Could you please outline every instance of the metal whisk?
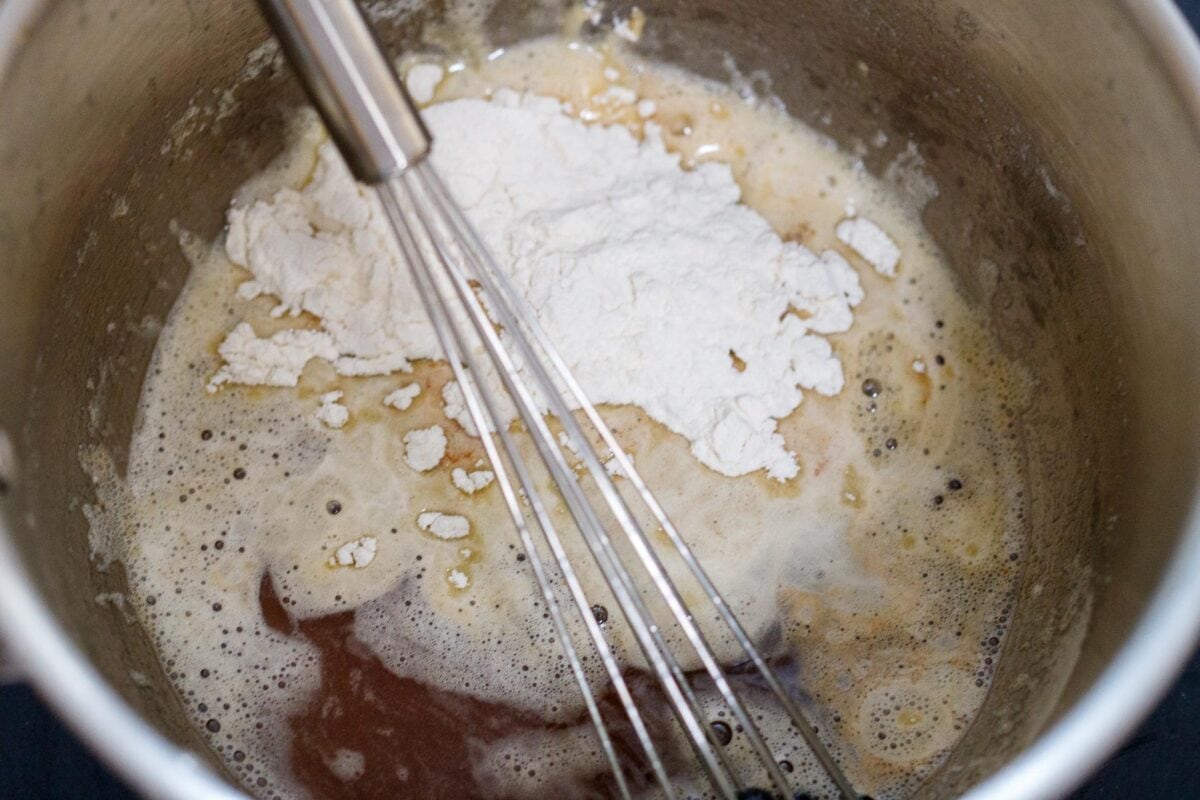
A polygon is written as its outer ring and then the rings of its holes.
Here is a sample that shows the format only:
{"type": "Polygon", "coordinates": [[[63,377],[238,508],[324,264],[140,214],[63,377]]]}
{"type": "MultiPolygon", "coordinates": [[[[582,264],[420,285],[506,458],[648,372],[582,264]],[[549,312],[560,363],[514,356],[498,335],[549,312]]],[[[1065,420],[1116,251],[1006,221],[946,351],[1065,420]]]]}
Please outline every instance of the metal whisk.
{"type": "Polygon", "coordinates": [[[575,407],[609,450],[636,496],[658,525],[728,631],[845,799],[859,797],[797,704],[735,616],[537,322],[531,309],[498,267],[426,158],[432,142],[415,108],[352,0],[262,0],[262,5],[352,170],[359,179],[376,186],[414,281],[480,437],[571,670],[577,681],[620,797],[632,797],[629,780],[567,624],[552,578],[536,547],[532,528],[539,530],[624,712],[645,762],[665,797],[680,796],[583,587],[528,464],[508,431],[484,368],[493,368],[530,435],[543,467],[550,475],[716,795],[726,798],[793,797],[793,788],[635,515],[571,410],[575,407]],[[631,545],[639,574],[646,574],[761,763],[771,790],[748,784],[736,774],[711,726],[706,723],[694,690],[635,581],[634,574],[610,539],[610,528],[631,545]],[[604,504],[600,509],[587,496],[543,413],[544,408],[557,418],[604,504]],[[474,354],[480,341],[490,363],[480,363],[474,354]]]}

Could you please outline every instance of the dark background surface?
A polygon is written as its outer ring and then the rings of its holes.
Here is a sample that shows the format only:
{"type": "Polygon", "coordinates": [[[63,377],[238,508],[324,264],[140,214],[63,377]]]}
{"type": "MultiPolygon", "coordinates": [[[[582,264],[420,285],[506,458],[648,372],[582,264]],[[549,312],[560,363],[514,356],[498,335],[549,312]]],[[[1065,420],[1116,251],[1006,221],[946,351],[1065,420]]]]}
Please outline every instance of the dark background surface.
{"type": "MultiPolygon", "coordinates": [[[[59,722],[27,686],[0,686],[0,800],[136,800],[137,796],[92,757],[83,745],[59,722]]],[[[1071,800],[1181,800],[1200,797],[1200,652],[1146,723],[1071,800]]],[[[1200,0],[1177,0],[1195,30],[1200,30],[1200,0]]]]}

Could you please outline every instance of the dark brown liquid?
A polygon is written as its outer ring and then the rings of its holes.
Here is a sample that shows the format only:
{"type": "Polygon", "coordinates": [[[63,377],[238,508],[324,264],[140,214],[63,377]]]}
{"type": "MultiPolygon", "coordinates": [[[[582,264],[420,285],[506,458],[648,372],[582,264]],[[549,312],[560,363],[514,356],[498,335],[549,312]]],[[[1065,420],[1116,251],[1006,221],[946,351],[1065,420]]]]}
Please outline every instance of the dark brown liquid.
{"type": "MultiPolygon", "coordinates": [[[[277,594],[270,574],[262,575],[259,597],[264,619],[269,627],[286,635],[303,637],[320,651],[320,687],[299,713],[288,719],[290,737],[289,760],[296,780],[317,798],[395,798],[403,796],[436,799],[497,798],[496,787],[485,785],[471,767],[479,747],[526,732],[552,730],[588,724],[586,712],[573,721],[553,723],[505,704],[484,701],[465,693],[444,691],[392,673],[353,633],[354,610],[301,621],[292,617],[277,594]],[[327,764],[340,748],[360,752],[366,761],[362,776],[348,784],[327,764]]],[[[646,788],[650,782],[630,726],[620,715],[617,696],[609,690],[597,699],[632,788],[646,788]]],[[[612,797],[615,793],[611,775],[599,772],[564,785],[552,778],[544,783],[544,797],[612,797]]],[[[626,677],[638,698],[656,695],[647,675],[630,672],[626,677]]],[[[662,721],[661,695],[656,701],[641,704],[653,723],[662,721]]]]}

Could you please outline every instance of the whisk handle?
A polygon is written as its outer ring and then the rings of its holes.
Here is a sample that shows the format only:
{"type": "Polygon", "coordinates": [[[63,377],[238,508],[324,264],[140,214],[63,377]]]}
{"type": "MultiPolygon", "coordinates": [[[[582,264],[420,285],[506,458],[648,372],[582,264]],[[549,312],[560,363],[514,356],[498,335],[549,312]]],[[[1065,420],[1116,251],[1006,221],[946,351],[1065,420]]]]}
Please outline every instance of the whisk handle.
{"type": "Polygon", "coordinates": [[[417,109],[353,0],[259,0],[259,5],[351,169],[359,180],[374,184],[394,177],[427,156],[432,139],[422,122],[417,109]]]}

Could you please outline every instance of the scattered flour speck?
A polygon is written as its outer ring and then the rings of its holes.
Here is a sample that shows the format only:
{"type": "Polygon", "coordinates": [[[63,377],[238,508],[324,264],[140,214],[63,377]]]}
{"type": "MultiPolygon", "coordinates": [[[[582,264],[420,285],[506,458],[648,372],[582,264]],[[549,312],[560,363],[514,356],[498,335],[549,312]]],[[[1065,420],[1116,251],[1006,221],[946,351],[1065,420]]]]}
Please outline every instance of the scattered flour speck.
{"type": "Polygon", "coordinates": [[[494,480],[495,474],[489,470],[475,470],[469,472],[462,468],[455,468],[451,475],[453,483],[459,490],[466,494],[473,494],[489,485],[494,480]]]}
{"type": "Polygon", "coordinates": [[[320,400],[321,405],[315,414],[316,418],[328,427],[335,429],[341,429],[349,419],[349,409],[338,401],[343,397],[343,391],[336,390],[321,395],[320,400]]]}
{"type": "Polygon", "coordinates": [[[384,397],[383,404],[389,406],[401,411],[407,410],[412,404],[415,399],[420,393],[420,385],[414,382],[395,390],[384,397]]]}
{"type": "Polygon", "coordinates": [[[377,551],[377,540],[370,536],[365,536],[340,546],[328,560],[329,566],[342,567],[366,568],[374,559],[377,551]]]}
{"type": "Polygon", "coordinates": [[[887,233],[875,223],[865,218],[858,216],[840,221],[836,228],[836,235],[840,240],[851,248],[874,268],[879,273],[887,277],[895,277],[901,254],[899,248],[887,233]]]}
{"type": "Polygon", "coordinates": [[[447,441],[443,430],[438,424],[428,428],[411,430],[404,435],[405,453],[405,458],[410,467],[419,472],[424,472],[434,469],[441,461],[445,454],[447,441]]]}
{"type": "Polygon", "coordinates": [[[470,531],[469,521],[465,517],[433,511],[421,513],[417,519],[418,527],[442,539],[448,540],[462,538],[468,535],[470,531]]]}

